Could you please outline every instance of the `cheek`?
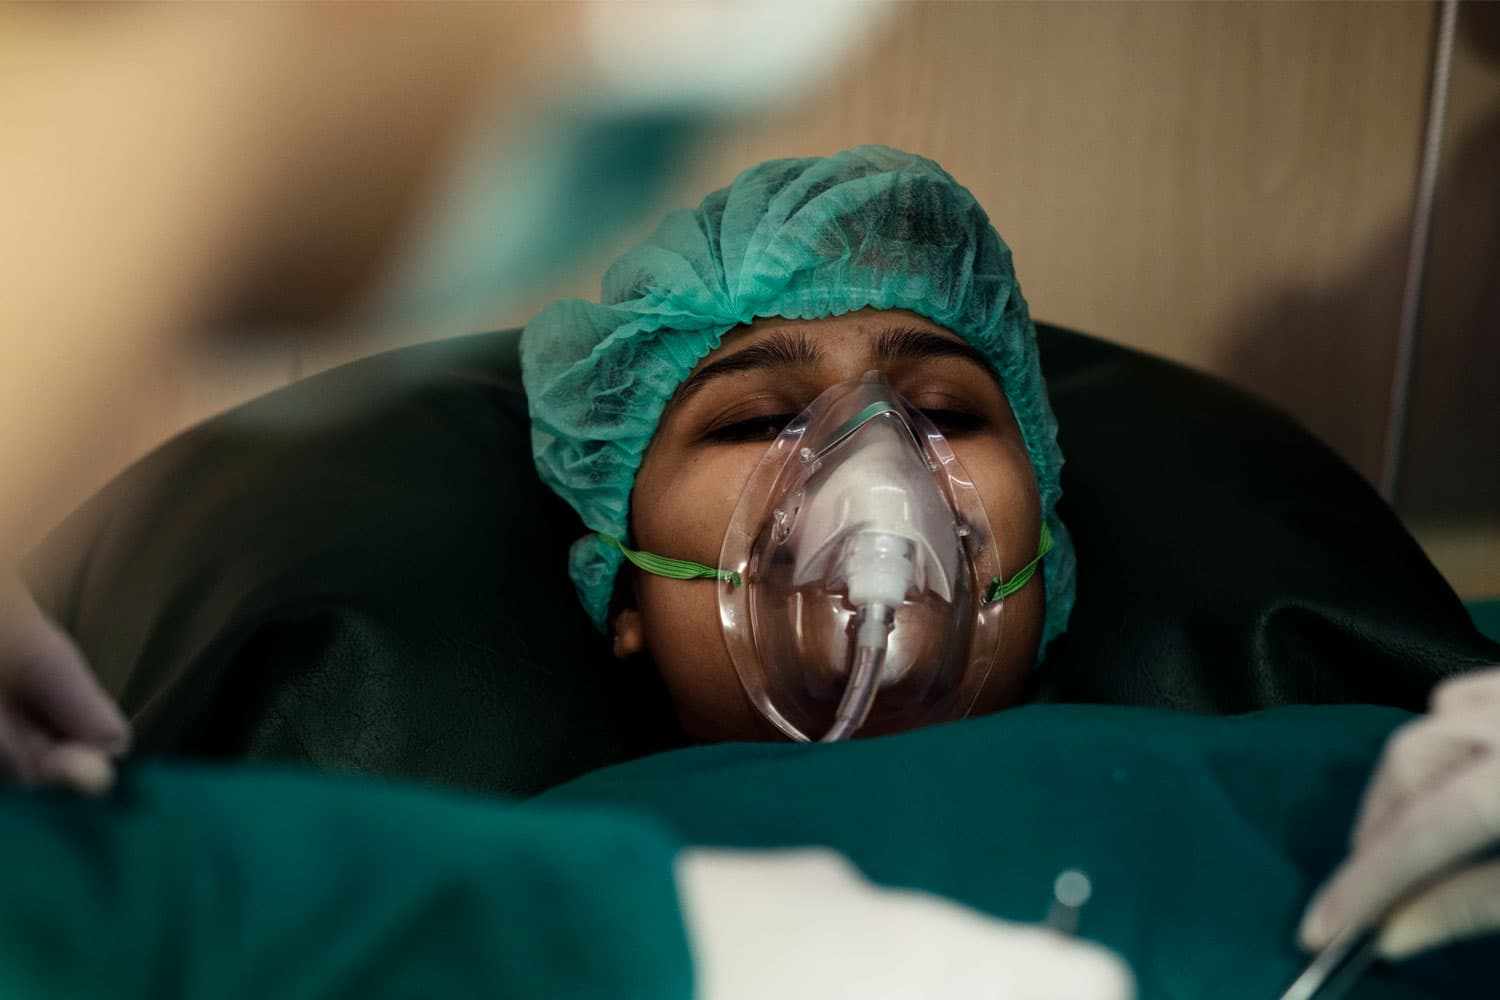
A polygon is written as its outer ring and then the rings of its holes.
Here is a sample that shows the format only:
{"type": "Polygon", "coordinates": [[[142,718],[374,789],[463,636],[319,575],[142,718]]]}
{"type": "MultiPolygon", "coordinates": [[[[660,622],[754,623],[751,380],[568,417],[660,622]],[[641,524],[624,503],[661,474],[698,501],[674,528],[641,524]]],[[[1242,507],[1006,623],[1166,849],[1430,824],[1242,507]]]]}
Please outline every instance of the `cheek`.
{"type": "MultiPolygon", "coordinates": [[[[1016,439],[955,443],[954,450],[979,491],[999,549],[1002,571],[1008,577],[1035,557],[1040,531],[1040,502],[1033,471],[1023,445],[1016,439]]],[[[999,653],[989,677],[975,701],[974,714],[986,714],[1017,703],[1022,695],[1027,677],[1033,667],[1045,608],[1043,580],[1039,574],[1032,583],[1005,600],[999,653]]]]}
{"type": "Polygon", "coordinates": [[[718,613],[718,583],[704,580],[678,581],[643,575],[637,579],[636,594],[644,626],[647,649],[670,695],[686,735],[695,742],[767,738],[766,727],[745,696],[722,637],[718,613]]]}
{"type": "Polygon", "coordinates": [[[1007,576],[1035,556],[1040,528],[1040,502],[1034,474],[1023,445],[1016,439],[1007,438],[1002,440],[990,439],[955,443],[954,452],[971,477],[980,496],[1000,553],[1002,570],[1007,576]]]}
{"type": "Polygon", "coordinates": [[[1002,630],[999,654],[987,679],[976,698],[972,711],[972,715],[983,715],[1015,705],[1022,700],[1028,678],[1035,665],[1037,649],[1041,638],[1044,606],[1042,582],[1039,576],[1030,586],[1006,599],[1002,615],[1002,630]]]}
{"type": "Polygon", "coordinates": [[[708,453],[692,456],[647,456],[632,497],[631,525],[637,547],[662,555],[715,565],[733,512],[758,454],[708,453]]]}
{"type": "MultiPolygon", "coordinates": [[[[671,696],[686,735],[695,742],[767,738],[766,726],[745,696],[723,640],[719,619],[717,582],[704,580],[677,581],[640,573],[636,575],[635,596],[641,615],[647,650],[671,696]]],[[[761,453],[753,448],[691,456],[648,453],[632,499],[632,530],[637,547],[663,555],[717,566],[724,536],[743,487],[761,453]]]]}

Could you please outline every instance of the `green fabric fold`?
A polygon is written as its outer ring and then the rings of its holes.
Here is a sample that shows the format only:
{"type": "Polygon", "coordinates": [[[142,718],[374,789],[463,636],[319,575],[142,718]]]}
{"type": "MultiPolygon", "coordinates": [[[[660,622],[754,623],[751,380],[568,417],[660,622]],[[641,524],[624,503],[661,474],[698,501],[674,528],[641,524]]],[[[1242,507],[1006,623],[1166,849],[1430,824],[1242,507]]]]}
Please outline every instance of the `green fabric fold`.
{"type": "Polygon", "coordinates": [[[449,997],[621,998],[690,1000],[692,972],[671,870],[677,844],[651,822],[601,810],[570,808],[520,813],[510,804],[369,780],[250,767],[194,767],[148,764],[127,767],[119,790],[99,801],[12,789],[0,790],[0,995],[7,1000],[213,998],[217,1000],[449,997]]]}

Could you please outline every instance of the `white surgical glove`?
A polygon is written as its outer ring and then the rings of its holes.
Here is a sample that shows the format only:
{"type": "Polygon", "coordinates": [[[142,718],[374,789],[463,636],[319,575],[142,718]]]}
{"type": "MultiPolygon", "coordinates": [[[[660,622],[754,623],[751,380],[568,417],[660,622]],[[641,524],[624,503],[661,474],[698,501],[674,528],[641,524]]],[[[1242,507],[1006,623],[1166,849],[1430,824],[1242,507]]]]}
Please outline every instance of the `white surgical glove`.
{"type": "MultiPolygon", "coordinates": [[[[1387,743],[1352,836],[1352,853],[1310,904],[1299,932],[1301,943],[1310,950],[1324,947],[1342,928],[1368,925],[1396,900],[1476,852],[1500,843],[1500,668],[1491,668],[1447,681],[1435,690],[1429,715],[1399,728],[1387,743]]],[[[1425,888],[1384,923],[1378,946],[1383,957],[1399,959],[1454,940],[1500,930],[1500,862],[1476,863],[1425,888]]]]}
{"type": "Polygon", "coordinates": [[[26,784],[63,784],[90,795],[107,789],[114,781],[113,757],[127,750],[130,734],[126,720],[98,683],[75,644],[41,611],[20,579],[0,572],[0,779],[17,778],[26,784]]]}
{"type": "Polygon", "coordinates": [[[842,855],[827,849],[763,852],[692,849],[679,855],[676,878],[696,972],[695,1000],[823,1000],[846,997],[874,1000],[944,997],[984,997],[993,1000],[1129,1000],[1134,994],[1133,978],[1123,961],[1104,948],[1037,926],[1006,923],[923,891],[885,889],[864,879],[842,855]]]}

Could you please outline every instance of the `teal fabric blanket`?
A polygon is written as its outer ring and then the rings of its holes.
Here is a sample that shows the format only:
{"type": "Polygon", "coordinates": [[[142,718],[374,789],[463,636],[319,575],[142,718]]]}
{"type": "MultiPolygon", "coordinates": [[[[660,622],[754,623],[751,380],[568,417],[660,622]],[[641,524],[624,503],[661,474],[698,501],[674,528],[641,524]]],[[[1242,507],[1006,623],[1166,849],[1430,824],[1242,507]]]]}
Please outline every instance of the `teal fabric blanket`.
{"type": "Polygon", "coordinates": [[[10,1000],[77,998],[233,1000],[440,997],[686,1000],[691,996],[691,967],[670,871],[677,846],[648,822],[576,808],[521,814],[504,804],[364,779],[239,768],[151,765],[129,769],[117,794],[101,802],[7,790],[0,798],[0,997],[10,1000]]]}
{"type": "MultiPolygon", "coordinates": [[[[1308,959],[1294,945],[1294,929],[1305,901],[1343,855],[1358,801],[1386,736],[1410,715],[1368,706],[1288,708],[1237,717],[1214,717],[1106,706],[1035,706],[868,742],[821,746],[729,745],[685,750],[597,772],[541,796],[538,804],[584,803],[628,809],[663,823],[686,842],[755,847],[825,844],[841,848],[874,881],[935,891],[1007,919],[1043,920],[1056,873],[1075,866],[1091,874],[1095,894],[1083,912],[1081,932],[1127,956],[1144,1000],[1275,1000],[1308,959]]],[[[1377,968],[1355,998],[1492,996],[1495,962],[1482,984],[1450,958],[1436,958],[1399,968],[1377,968]]]]}
{"type": "MultiPolygon", "coordinates": [[[[1080,930],[1124,954],[1136,971],[1143,1000],[1273,1000],[1305,961],[1291,940],[1302,903],[1343,853],[1349,823],[1380,746],[1405,713],[1370,707],[1292,708],[1228,719],[1109,707],[1037,706],[899,736],[832,746],[728,745],[681,750],[595,773],[524,804],[511,804],[357,778],[252,768],[141,763],[128,769],[118,792],[100,802],[8,789],[0,795],[0,991],[5,1000],[70,997],[165,998],[595,997],[688,1000],[693,972],[673,890],[671,863],[680,843],[758,847],[824,844],[840,848],[877,882],[930,889],[1011,920],[1040,920],[1057,871],[1081,866],[1096,885],[1080,930]]],[[[1492,978],[1449,957],[1377,971],[1355,996],[1366,1000],[1492,995],[1492,978]]]]}

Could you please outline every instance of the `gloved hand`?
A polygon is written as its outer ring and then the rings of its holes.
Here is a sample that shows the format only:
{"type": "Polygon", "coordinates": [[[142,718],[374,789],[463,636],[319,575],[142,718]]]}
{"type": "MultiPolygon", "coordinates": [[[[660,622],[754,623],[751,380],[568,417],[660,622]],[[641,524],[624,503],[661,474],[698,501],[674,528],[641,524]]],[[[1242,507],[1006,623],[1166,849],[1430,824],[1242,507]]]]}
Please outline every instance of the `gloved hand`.
{"type": "Polygon", "coordinates": [[[65,784],[85,793],[99,793],[114,782],[113,756],[123,753],[129,744],[129,724],[99,685],[76,646],[40,609],[18,577],[0,572],[0,780],[13,776],[28,784],[65,784]]]}
{"type": "MultiPolygon", "coordinates": [[[[1500,668],[1491,668],[1445,682],[1434,692],[1429,715],[1397,730],[1387,744],[1352,834],[1352,855],[1315,897],[1298,932],[1301,943],[1312,950],[1325,946],[1342,928],[1369,923],[1396,899],[1476,852],[1500,843],[1500,668]]],[[[1398,959],[1457,939],[1500,930],[1500,862],[1486,862],[1446,875],[1393,913],[1384,925],[1378,947],[1384,957],[1398,959]]]]}
{"type": "Polygon", "coordinates": [[[1008,924],[925,892],[886,889],[866,881],[841,854],[825,849],[770,852],[740,852],[694,849],[683,852],[676,866],[679,895],[695,964],[696,1000],[827,1000],[832,997],[889,1000],[938,997],[985,997],[994,1000],[1127,1000],[1134,995],[1133,978],[1122,960],[1103,948],[1039,926],[1008,924]]]}

